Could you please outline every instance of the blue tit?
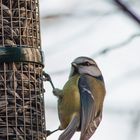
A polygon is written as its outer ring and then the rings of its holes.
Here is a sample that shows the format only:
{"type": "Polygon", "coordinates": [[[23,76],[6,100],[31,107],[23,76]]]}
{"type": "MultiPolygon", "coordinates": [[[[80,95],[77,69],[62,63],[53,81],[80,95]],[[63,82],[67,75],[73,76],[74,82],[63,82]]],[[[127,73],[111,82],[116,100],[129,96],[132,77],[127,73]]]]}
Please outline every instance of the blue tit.
{"type": "Polygon", "coordinates": [[[101,121],[102,117],[103,105],[105,94],[106,93],[105,86],[102,74],[96,63],[93,59],[86,57],[77,57],[71,64],[71,70],[68,81],[67,81],[62,90],[56,89],[55,87],[53,91],[54,95],[58,97],[58,114],[60,122],[60,126],[59,126],[58,130],[64,130],[64,132],[59,136],[59,140],[70,140],[76,131],[81,131],[80,140],[89,140],[90,138],[94,133],[101,121]]]}

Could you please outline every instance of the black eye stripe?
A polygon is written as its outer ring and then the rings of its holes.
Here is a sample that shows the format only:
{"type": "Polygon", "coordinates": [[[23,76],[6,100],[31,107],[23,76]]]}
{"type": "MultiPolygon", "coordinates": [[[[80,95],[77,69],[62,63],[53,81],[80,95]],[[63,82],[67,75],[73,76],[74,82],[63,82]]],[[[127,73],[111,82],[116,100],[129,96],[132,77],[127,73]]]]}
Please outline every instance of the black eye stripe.
{"type": "Polygon", "coordinates": [[[83,62],[85,63],[80,63],[76,65],[88,66],[96,66],[96,64],[92,64],[88,62],[83,62]]]}

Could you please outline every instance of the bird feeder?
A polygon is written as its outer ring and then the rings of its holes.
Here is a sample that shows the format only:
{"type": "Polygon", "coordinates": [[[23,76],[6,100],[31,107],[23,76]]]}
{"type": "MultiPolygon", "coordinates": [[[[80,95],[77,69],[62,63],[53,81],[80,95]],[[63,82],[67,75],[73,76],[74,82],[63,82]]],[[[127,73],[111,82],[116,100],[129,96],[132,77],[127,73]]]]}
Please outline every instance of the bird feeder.
{"type": "Polygon", "coordinates": [[[44,94],[43,83],[41,79],[42,75],[43,64],[43,60],[41,48],[40,33],[39,10],[39,5],[38,0],[0,0],[0,140],[45,140],[46,138],[44,133],[45,127],[44,99],[43,92],[44,94]]]}

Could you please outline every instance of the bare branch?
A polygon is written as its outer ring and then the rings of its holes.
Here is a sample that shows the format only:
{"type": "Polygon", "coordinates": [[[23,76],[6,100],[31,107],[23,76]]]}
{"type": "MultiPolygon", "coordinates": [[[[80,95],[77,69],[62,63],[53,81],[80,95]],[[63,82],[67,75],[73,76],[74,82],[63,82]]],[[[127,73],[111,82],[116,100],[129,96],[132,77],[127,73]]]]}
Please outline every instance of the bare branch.
{"type": "Polygon", "coordinates": [[[135,33],[137,34],[134,34],[128,38],[124,41],[118,44],[112,46],[106,47],[102,50],[92,55],[93,58],[97,57],[101,55],[103,55],[111,51],[119,48],[124,47],[134,39],[134,38],[139,37],[140,37],[140,33],[135,33]]]}
{"type": "Polygon", "coordinates": [[[123,11],[129,15],[129,17],[130,17],[134,20],[140,25],[140,15],[137,15],[134,10],[131,9],[133,8],[131,8],[123,2],[120,0],[114,0],[114,1],[123,11]]]}
{"type": "MultiPolygon", "coordinates": [[[[128,38],[124,41],[120,43],[113,46],[105,47],[106,48],[92,55],[91,57],[94,58],[98,57],[107,53],[116,49],[118,49],[124,47],[134,39],[137,37],[140,37],[140,33],[135,33],[137,34],[134,34],[128,38]]],[[[63,69],[58,71],[50,72],[50,75],[61,75],[66,73],[70,70],[67,68],[63,69]]]]}
{"type": "Polygon", "coordinates": [[[52,19],[56,18],[69,17],[75,17],[76,18],[81,17],[85,17],[89,16],[87,17],[92,16],[107,16],[112,15],[119,11],[118,9],[113,9],[115,10],[111,10],[104,12],[104,11],[90,10],[84,11],[80,11],[73,13],[74,12],[66,13],[59,13],[55,14],[47,15],[41,18],[44,19],[52,19]]]}

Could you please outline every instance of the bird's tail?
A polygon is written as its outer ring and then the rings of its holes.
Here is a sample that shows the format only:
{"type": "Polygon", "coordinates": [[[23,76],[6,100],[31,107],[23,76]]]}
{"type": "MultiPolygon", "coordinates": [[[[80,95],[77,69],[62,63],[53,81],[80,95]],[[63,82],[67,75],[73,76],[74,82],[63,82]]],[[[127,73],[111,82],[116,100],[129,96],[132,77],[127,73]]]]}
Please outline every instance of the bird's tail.
{"type": "Polygon", "coordinates": [[[58,140],[70,140],[71,138],[74,134],[78,128],[79,126],[80,120],[78,116],[76,115],[74,115],[70,123],[63,133],[60,135],[58,140]]]}

